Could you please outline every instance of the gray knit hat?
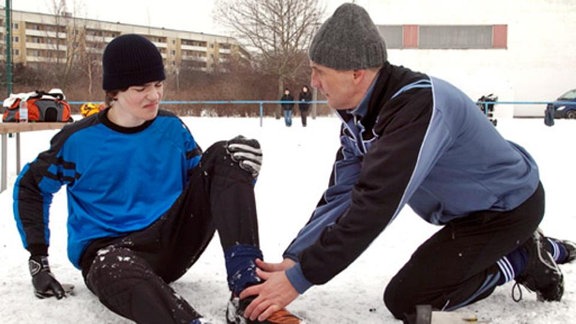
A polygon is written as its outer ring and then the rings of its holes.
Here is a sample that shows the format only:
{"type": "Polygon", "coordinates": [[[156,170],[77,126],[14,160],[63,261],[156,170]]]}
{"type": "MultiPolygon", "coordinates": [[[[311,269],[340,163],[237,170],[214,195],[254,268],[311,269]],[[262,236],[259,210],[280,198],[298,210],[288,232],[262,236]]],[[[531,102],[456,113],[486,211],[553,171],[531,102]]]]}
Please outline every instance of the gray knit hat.
{"type": "Polygon", "coordinates": [[[318,64],[337,70],[347,70],[373,68],[382,66],[387,60],[387,55],[385,43],[383,39],[380,35],[377,28],[364,8],[352,3],[345,3],[338,7],[332,16],[324,22],[314,37],[309,49],[309,56],[310,60],[318,64]]]}
{"type": "Polygon", "coordinates": [[[145,37],[134,34],[124,34],[113,39],[107,46],[104,51],[102,60],[103,66],[103,89],[107,91],[114,90],[121,90],[136,85],[142,85],[149,82],[165,80],[165,75],[164,66],[162,57],[157,47],[145,37]]]}

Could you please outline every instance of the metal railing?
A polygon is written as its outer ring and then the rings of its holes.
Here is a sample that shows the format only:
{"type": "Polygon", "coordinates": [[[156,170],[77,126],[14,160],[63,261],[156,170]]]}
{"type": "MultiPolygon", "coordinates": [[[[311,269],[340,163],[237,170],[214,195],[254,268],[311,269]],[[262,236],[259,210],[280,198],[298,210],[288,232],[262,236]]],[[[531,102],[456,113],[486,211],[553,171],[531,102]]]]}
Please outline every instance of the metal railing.
{"type": "MultiPolygon", "coordinates": [[[[258,106],[258,113],[261,127],[263,124],[263,119],[265,115],[264,106],[267,105],[280,105],[283,103],[290,103],[297,104],[301,101],[259,100],[200,100],[196,101],[176,100],[167,100],[161,102],[161,105],[204,105],[208,106],[213,105],[254,105],[258,106]]],[[[543,105],[543,112],[547,105],[552,104],[555,106],[576,105],[576,102],[564,101],[476,101],[476,104],[484,106],[484,111],[487,112],[489,105],[543,105]]],[[[322,100],[308,101],[311,106],[312,110],[316,111],[317,105],[326,105],[328,101],[322,100]]],[[[79,105],[90,102],[98,102],[96,101],[69,101],[70,104],[79,105]]],[[[533,116],[536,117],[543,117],[541,116],[533,116]]]]}
{"type": "MultiPolygon", "coordinates": [[[[167,101],[161,101],[161,106],[166,105],[222,105],[226,104],[239,105],[257,105],[259,108],[259,112],[260,126],[264,125],[263,124],[264,112],[264,105],[279,105],[283,103],[290,103],[297,104],[302,102],[300,101],[296,101],[262,100],[218,100],[196,101],[173,101],[169,100],[167,101]]],[[[327,101],[309,101],[308,102],[314,111],[317,108],[314,106],[321,104],[327,104],[327,101]]],[[[92,101],[69,101],[69,104],[77,105],[81,105],[92,101]]]]}

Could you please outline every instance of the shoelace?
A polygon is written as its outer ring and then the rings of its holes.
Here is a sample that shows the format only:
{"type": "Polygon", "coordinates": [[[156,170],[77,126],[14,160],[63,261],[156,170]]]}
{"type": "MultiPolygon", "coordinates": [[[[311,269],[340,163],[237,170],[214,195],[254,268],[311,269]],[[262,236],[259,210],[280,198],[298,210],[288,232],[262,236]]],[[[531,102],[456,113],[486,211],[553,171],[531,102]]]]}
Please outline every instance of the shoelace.
{"type": "Polygon", "coordinates": [[[512,288],[511,295],[512,299],[516,302],[520,302],[521,301],[523,296],[523,292],[521,286],[522,285],[517,282],[516,281],[512,288]],[[518,293],[518,297],[516,297],[515,291],[519,292],[518,293]]]}

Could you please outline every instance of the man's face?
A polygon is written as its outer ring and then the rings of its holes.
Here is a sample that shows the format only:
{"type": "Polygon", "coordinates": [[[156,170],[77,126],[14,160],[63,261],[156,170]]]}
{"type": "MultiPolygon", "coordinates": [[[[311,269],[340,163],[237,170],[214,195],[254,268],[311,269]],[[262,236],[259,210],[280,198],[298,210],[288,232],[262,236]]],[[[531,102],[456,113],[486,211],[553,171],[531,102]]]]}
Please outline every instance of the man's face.
{"type": "Polygon", "coordinates": [[[352,70],[343,71],[337,70],[315,63],[311,61],[310,64],[312,70],[311,77],[311,85],[318,90],[327,98],[328,104],[330,107],[337,110],[342,109],[349,109],[357,106],[358,102],[354,99],[357,85],[354,81],[354,71],[352,70]]]}

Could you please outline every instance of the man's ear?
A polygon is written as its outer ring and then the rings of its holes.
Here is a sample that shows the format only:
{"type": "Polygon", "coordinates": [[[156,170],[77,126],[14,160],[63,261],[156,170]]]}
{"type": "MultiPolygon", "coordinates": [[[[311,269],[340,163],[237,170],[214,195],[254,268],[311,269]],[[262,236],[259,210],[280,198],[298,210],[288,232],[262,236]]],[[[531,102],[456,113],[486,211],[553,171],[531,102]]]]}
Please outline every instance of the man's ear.
{"type": "Polygon", "coordinates": [[[366,70],[360,69],[356,69],[358,70],[353,70],[353,78],[356,84],[357,83],[363,82],[362,81],[366,73],[366,70]]]}

